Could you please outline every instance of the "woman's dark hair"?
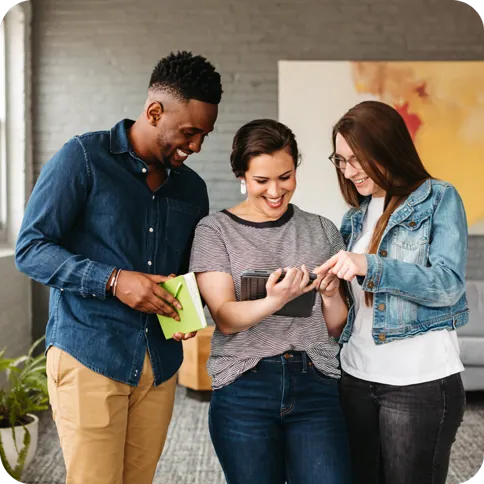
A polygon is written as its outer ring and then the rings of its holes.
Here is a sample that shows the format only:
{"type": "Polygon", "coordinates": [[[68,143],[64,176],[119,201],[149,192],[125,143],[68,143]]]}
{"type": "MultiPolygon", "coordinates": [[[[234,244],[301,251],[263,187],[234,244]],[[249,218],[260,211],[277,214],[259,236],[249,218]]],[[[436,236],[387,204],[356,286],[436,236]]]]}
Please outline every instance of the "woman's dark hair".
{"type": "Polygon", "coordinates": [[[286,150],[293,157],[295,168],[299,165],[299,153],[295,135],[288,127],[281,123],[271,119],[259,119],[250,122],[242,126],[235,135],[232,146],[232,152],[230,158],[232,169],[236,177],[243,176],[248,169],[249,163],[252,158],[263,154],[267,154],[271,155],[277,151],[286,150]]]}
{"type": "MultiPolygon", "coordinates": [[[[351,108],[334,126],[332,135],[333,151],[336,152],[336,137],[338,133],[343,137],[360,163],[363,171],[381,188],[386,192],[384,207],[384,211],[377,223],[367,253],[376,253],[385,229],[392,214],[399,205],[417,188],[426,180],[432,178],[423,165],[404,121],[400,114],[392,107],[382,102],[374,101],[365,101],[351,108]]],[[[346,202],[354,207],[359,207],[362,198],[353,183],[344,177],[344,173],[337,169],[337,175],[341,191],[346,202]]],[[[366,293],[365,298],[367,304],[373,303],[372,293],[366,293]]]]}

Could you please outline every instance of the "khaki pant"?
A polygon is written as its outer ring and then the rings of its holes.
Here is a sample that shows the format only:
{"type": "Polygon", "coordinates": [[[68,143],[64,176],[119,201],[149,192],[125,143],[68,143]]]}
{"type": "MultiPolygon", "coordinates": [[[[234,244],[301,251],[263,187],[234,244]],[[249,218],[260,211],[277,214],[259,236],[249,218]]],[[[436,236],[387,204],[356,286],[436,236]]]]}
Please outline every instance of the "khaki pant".
{"type": "Polygon", "coordinates": [[[148,353],[145,359],[139,386],[135,387],[114,381],[87,368],[67,353],[53,346],[47,352],[47,370],[50,401],[66,466],[66,484],[151,484],[164,444],[173,409],[176,384],[176,375],[158,387],[153,386],[153,373],[148,353]]]}

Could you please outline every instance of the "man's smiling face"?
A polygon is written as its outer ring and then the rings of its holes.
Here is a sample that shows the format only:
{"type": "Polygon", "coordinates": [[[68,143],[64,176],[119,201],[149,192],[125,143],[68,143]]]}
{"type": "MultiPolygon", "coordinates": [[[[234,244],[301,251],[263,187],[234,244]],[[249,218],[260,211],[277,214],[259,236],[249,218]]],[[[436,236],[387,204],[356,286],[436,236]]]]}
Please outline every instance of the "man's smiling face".
{"type": "Polygon", "coordinates": [[[166,167],[177,167],[182,165],[190,154],[199,152],[205,138],[213,129],[218,113],[218,105],[206,103],[192,99],[187,102],[174,100],[167,105],[163,106],[163,111],[157,123],[157,136],[156,141],[160,159],[166,167]]]}

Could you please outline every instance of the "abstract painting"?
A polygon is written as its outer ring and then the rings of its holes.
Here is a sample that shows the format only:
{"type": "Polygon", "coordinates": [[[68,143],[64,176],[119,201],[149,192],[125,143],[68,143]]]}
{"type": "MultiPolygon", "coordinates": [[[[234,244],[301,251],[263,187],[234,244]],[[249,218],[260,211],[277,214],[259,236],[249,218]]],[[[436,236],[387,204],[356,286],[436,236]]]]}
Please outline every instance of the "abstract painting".
{"type": "Polygon", "coordinates": [[[350,107],[366,99],[380,100],[393,106],[403,117],[425,166],[432,176],[451,182],[459,191],[464,201],[471,233],[484,234],[484,62],[438,61],[395,62],[309,61],[280,61],[279,66],[279,119],[293,129],[298,139],[304,157],[298,177],[299,188],[293,200],[303,208],[330,216],[338,224],[346,207],[340,197],[333,168],[327,158],[331,151],[331,129],[334,124],[350,107]]]}

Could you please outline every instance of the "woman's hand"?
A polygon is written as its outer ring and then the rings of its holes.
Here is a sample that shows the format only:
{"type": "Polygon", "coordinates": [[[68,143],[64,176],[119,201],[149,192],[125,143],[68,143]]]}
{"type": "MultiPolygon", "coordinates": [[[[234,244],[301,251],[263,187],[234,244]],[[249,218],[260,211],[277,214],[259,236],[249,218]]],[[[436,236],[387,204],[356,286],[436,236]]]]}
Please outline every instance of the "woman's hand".
{"type": "Polygon", "coordinates": [[[267,299],[275,302],[276,306],[280,309],[287,303],[299,296],[319,287],[322,277],[319,277],[309,285],[310,277],[307,268],[303,265],[301,269],[295,268],[285,268],[285,276],[279,283],[278,281],[283,271],[279,269],[275,271],[270,275],[266,284],[267,299]]]}
{"type": "Polygon", "coordinates": [[[333,275],[339,278],[347,281],[351,281],[357,276],[366,276],[368,270],[366,257],[362,254],[357,254],[341,250],[313,272],[315,273],[333,275]]]}
{"type": "MultiPolygon", "coordinates": [[[[326,274],[322,280],[318,288],[319,293],[326,298],[333,297],[339,293],[340,279],[336,276],[332,274],[326,274]]],[[[319,267],[313,271],[319,275],[318,271],[319,267]]]]}
{"type": "Polygon", "coordinates": [[[193,331],[195,332],[185,333],[180,333],[178,332],[173,335],[173,339],[179,342],[180,342],[183,340],[187,340],[196,336],[197,335],[197,331],[193,331]]]}

